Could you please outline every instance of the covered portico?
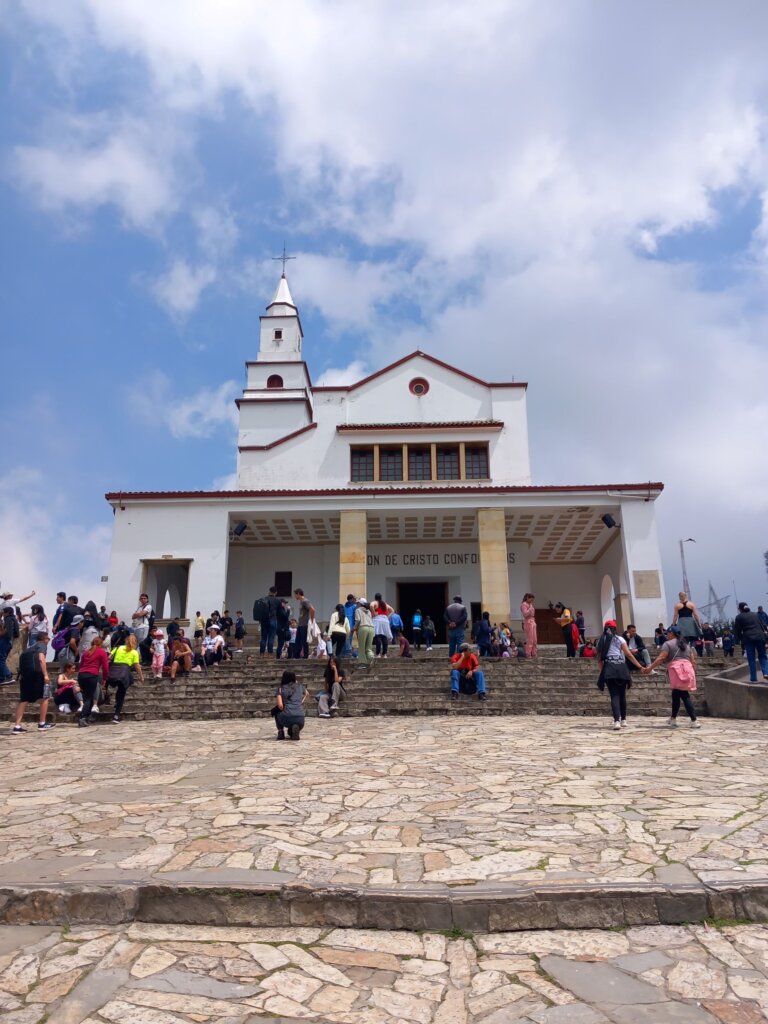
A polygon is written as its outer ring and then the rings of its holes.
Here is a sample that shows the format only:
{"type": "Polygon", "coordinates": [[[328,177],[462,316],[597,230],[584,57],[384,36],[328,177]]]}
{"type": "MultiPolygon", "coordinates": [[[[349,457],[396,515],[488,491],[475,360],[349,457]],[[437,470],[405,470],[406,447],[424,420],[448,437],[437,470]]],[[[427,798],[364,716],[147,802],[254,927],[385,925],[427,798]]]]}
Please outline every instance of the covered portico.
{"type": "MultiPolygon", "coordinates": [[[[243,503],[229,512],[229,545],[226,590],[228,606],[249,609],[255,596],[274,584],[287,598],[298,585],[311,597],[321,618],[327,618],[335,603],[350,594],[371,596],[377,590],[407,610],[418,585],[430,585],[433,604],[460,592],[466,604],[489,611],[492,619],[518,625],[521,595],[532,590],[541,609],[559,600],[585,612],[588,632],[598,632],[605,617],[615,617],[623,627],[633,619],[645,633],[666,615],[652,505],[661,485],[641,490],[542,488],[454,490],[439,494],[402,488],[370,496],[345,494],[343,500],[308,495],[299,503],[293,495],[284,494],[280,510],[266,510],[263,493],[257,510],[243,503]],[[610,516],[616,525],[608,528],[603,517],[610,516]]],[[[442,607],[432,607],[431,614],[442,614],[442,607]]]]}

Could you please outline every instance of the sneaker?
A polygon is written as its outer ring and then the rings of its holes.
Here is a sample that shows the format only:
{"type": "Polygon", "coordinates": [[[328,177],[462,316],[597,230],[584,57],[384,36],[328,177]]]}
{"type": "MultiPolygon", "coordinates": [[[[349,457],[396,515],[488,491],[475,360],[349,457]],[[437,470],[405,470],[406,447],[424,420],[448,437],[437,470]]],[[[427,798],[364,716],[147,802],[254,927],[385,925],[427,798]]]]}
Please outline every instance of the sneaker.
{"type": "Polygon", "coordinates": [[[86,719],[81,718],[78,723],[79,727],[86,727],[90,724],[89,723],[86,719]]]}
{"type": "Polygon", "coordinates": [[[319,718],[329,719],[331,717],[330,713],[319,713],[319,718]]]}
{"type": "Polygon", "coordinates": [[[20,726],[14,726],[12,729],[12,734],[19,734],[28,732],[27,728],[20,726]]]}
{"type": "Polygon", "coordinates": [[[299,725],[294,724],[290,728],[290,739],[294,741],[300,741],[300,732],[301,730],[299,725]]]}
{"type": "Polygon", "coordinates": [[[451,700],[458,700],[460,694],[456,691],[451,691],[451,700]]]}
{"type": "Polygon", "coordinates": [[[481,701],[486,701],[487,699],[487,694],[485,693],[479,693],[477,698],[481,701]]]}
{"type": "Polygon", "coordinates": [[[201,666],[197,665],[192,667],[191,672],[194,672],[199,673],[203,671],[201,666]]]}
{"type": "Polygon", "coordinates": [[[336,703],[331,703],[330,708],[331,712],[340,710],[339,709],[339,705],[336,703]]]}
{"type": "Polygon", "coordinates": [[[98,705],[94,704],[92,708],[91,715],[98,715],[99,713],[99,709],[98,705]]]}
{"type": "Polygon", "coordinates": [[[614,721],[613,726],[614,731],[620,731],[621,727],[620,723],[616,721],[614,721]]]}
{"type": "Polygon", "coordinates": [[[671,717],[670,717],[667,722],[668,726],[675,728],[676,728],[678,724],[676,719],[671,717]]]}
{"type": "Polygon", "coordinates": [[[38,732],[47,731],[51,730],[51,729],[55,728],[55,723],[38,723],[38,732]]]}
{"type": "Polygon", "coordinates": [[[701,725],[699,721],[697,720],[693,720],[690,724],[690,728],[695,729],[700,729],[701,725]]]}
{"type": "Polygon", "coordinates": [[[113,723],[118,724],[120,723],[120,718],[118,715],[114,715],[112,721],[113,723]]]}
{"type": "Polygon", "coordinates": [[[627,723],[626,719],[622,719],[620,722],[620,728],[624,729],[627,728],[627,723]]]}
{"type": "Polygon", "coordinates": [[[287,739],[283,730],[279,730],[277,734],[276,739],[279,741],[287,739]]]}

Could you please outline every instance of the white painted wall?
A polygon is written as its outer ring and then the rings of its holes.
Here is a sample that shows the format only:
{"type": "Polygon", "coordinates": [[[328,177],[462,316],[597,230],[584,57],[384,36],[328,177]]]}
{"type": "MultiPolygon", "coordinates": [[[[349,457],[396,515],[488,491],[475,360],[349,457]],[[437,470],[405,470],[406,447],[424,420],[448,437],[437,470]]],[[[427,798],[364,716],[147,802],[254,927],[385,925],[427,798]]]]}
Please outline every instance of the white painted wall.
{"type": "Polygon", "coordinates": [[[274,582],[275,572],[289,572],[293,573],[292,588],[301,587],[316,609],[319,621],[328,620],[337,602],[339,581],[338,544],[273,547],[269,548],[239,545],[235,541],[230,547],[228,576],[226,589],[227,607],[231,610],[242,609],[247,622],[251,622],[253,605],[256,598],[265,595],[274,582]]]}
{"type": "MultiPolygon", "coordinates": [[[[418,356],[357,389],[340,392],[313,392],[314,416],[317,428],[267,452],[241,452],[238,467],[238,485],[245,489],[260,487],[296,487],[297,464],[301,466],[301,485],[307,488],[334,488],[350,486],[350,445],[372,443],[475,441],[488,441],[492,482],[504,485],[529,485],[530,473],[525,390],[516,388],[491,389],[418,356]],[[440,421],[502,419],[506,426],[500,431],[421,431],[408,434],[374,432],[336,433],[337,425],[402,422],[434,422],[440,421]],[[421,398],[410,393],[409,382],[416,376],[429,380],[430,390],[421,398]]],[[[297,390],[294,401],[281,405],[276,403],[242,402],[240,409],[239,445],[267,444],[309,423],[309,414],[297,390]]],[[[258,364],[249,364],[249,380],[258,378],[258,364]]]]}
{"type": "Polygon", "coordinates": [[[193,615],[196,610],[209,611],[223,605],[227,572],[228,534],[228,508],[223,502],[182,501],[177,503],[146,502],[126,504],[124,511],[116,509],[106,597],[108,610],[116,610],[119,617],[128,620],[136,608],[142,584],[142,559],[161,559],[166,554],[175,559],[191,559],[186,613],[193,615]]]}
{"type": "Polygon", "coordinates": [[[584,612],[586,633],[589,637],[599,635],[602,631],[599,582],[595,567],[591,565],[566,565],[562,566],[534,564],[531,568],[531,591],[535,596],[535,605],[537,609],[546,608],[549,602],[555,603],[561,601],[575,613],[578,608],[584,612]]]}
{"type": "Polygon", "coordinates": [[[626,567],[628,588],[633,619],[639,631],[646,639],[653,636],[653,632],[659,622],[671,622],[671,610],[667,607],[653,501],[623,501],[620,509],[621,521],[621,537],[626,567]],[[661,597],[655,599],[639,598],[636,593],[633,571],[656,570],[659,576],[661,597]]]}

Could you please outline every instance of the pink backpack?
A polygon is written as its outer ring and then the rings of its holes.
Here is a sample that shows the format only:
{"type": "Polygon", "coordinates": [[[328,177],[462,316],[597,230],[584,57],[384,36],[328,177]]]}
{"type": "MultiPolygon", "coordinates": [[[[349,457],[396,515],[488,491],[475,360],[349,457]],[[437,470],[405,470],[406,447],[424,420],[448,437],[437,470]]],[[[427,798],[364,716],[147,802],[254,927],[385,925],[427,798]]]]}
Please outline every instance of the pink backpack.
{"type": "Polygon", "coordinates": [[[667,668],[670,687],[672,689],[692,692],[697,690],[695,670],[691,661],[688,658],[680,657],[669,661],[667,668]]]}

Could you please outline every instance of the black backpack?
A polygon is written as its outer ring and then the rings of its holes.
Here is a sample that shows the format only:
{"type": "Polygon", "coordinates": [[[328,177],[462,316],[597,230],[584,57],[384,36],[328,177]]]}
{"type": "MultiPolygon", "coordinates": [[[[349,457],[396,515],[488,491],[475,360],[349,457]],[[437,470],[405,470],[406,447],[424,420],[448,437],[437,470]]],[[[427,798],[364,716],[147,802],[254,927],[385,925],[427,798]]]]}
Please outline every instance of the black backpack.
{"type": "Polygon", "coordinates": [[[39,657],[40,651],[33,647],[25,649],[20,655],[18,673],[20,679],[28,680],[38,676],[42,677],[42,672],[39,662],[39,657]]]}
{"type": "Polygon", "coordinates": [[[268,612],[269,608],[267,600],[265,597],[260,597],[254,602],[253,611],[253,617],[254,621],[261,622],[268,618],[268,612]]]}
{"type": "Polygon", "coordinates": [[[469,695],[474,695],[477,691],[477,685],[473,675],[472,679],[467,675],[465,671],[462,671],[459,680],[459,689],[462,694],[469,695]]]}
{"type": "Polygon", "coordinates": [[[286,630],[289,626],[291,614],[290,609],[283,601],[280,601],[276,613],[276,621],[279,629],[282,631],[286,630]]]}

